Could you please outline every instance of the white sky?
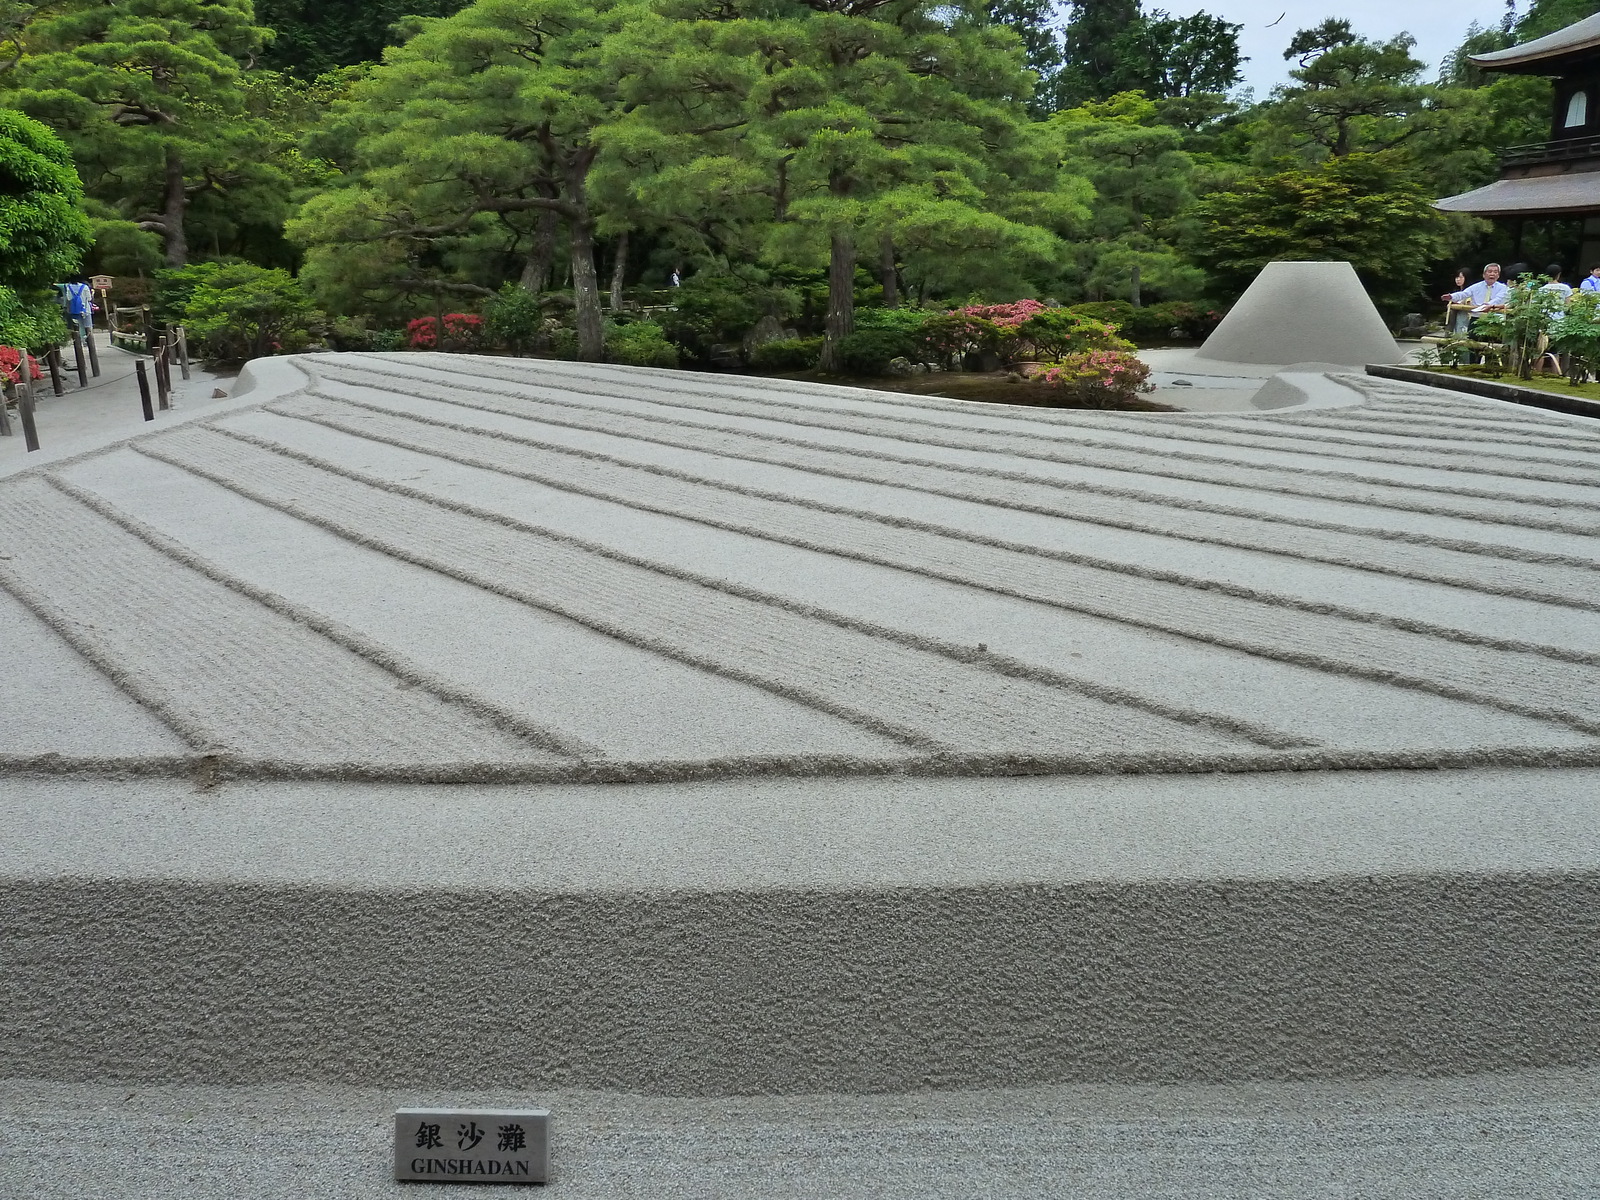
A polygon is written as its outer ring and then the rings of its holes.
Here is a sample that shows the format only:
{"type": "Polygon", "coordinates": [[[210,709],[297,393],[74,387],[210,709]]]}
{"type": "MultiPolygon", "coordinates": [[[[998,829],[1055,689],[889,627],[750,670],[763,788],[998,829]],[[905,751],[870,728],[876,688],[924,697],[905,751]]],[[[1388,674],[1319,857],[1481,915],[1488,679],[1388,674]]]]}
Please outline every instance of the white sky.
{"type": "MultiPolygon", "coordinates": [[[[1201,10],[1242,25],[1241,49],[1252,60],[1244,65],[1245,83],[1254,88],[1258,99],[1264,99],[1272,86],[1287,81],[1286,70],[1294,64],[1283,61],[1282,52],[1297,29],[1315,26],[1330,16],[1348,19],[1357,33],[1370,38],[1385,39],[1406,31],[1417,39],[1416,55],[1428,64],[1427,78],[1434,78],[1440,58],[1458,45],[1470,24],[1497,25],[1504,12],[1504,0],[1144,0],[1146,12],[1161,8],[1179,17],[1201,10]],[[1267,27],[1282,14],[1286,14],[1278,25],[1267,27]]],[[[1527,10],[1527,0],[1520,0],[1518,12],[1527,10]]]]}

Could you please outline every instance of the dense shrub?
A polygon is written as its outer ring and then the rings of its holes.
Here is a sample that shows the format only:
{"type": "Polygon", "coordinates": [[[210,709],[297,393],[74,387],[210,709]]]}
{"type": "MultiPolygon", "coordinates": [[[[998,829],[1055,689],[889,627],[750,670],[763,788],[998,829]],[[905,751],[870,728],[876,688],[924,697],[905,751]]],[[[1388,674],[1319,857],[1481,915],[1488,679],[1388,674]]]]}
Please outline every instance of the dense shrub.
{"type": "Polygon", "coordinates": [[[671,292],[672,308],[658,317],[665,336],[697,360],[708,362],[713,345],[737,343],[762,317],[771,314],[781,317],[787,316],[790,308],[790,297],[785,289],[750,281],[738,276],[705,272],[692,276],[671,292]]]}
{"type": "Polygon", "coordinates": [[[280,269],[268,270],[245,262],[218,266],[193,287],[181,314],[191,345],[201,357],[211,363],[240,364],[252,358],[279,353],[294,353],[312,341],[326,321],[290,274],[280,269]]]}
{"type": "Polygon", "coordinates": [[[1132,344],[1119,337],[1116,326],[1063,308],[1042,308],[1016,327],[1021,347],[1045,359],[1058,359],[1065,355],[1101,349],[1132,350],[1132,344]]]}
{"type": "Polygon", "coordinates": [[[523,356],[538,349],[543,337],[545,321],[539,297],[517,283],[506,282],[485,307],[485,339],[489,346],[523,356]]]}
{"type": "Polygon", "coordinates": [[[605,349],[607,361],[626,365],[664,367],[677,367],[679,360],[679,348],[666,339],[662,326],[647,321],[621,325],[608,323],[605,335],[605,349]]]}
{"type": "Polygon", "coordinates": [[[576,360],[578,348],[577,335],[573,328],[566,326],[559,326],[550,331],[548,338],[549,352],[557,359],[576,360]]]}
{"type": "Polygon", "coordinates": [[[406,349],[409,342],[409,335],[406,330],[392,329],[373,331],[370,335],[370,349],[379,352],[394,352],[406,349]]]}
{"type": "Polygon", "coordinates": [[[757,370],[778,371],[806,370],[815,366],[819,360],[823,338],[782,339],[759,344],[752,349],[750,355],[750,365],[757,370]]]}
{"type": "Polygon", "coordinates": [[[412,349],[441,349],[446,351],[471,353],[481,348],[484,335],[484,319],[476,314],[448,313],[443,316],[443,342],[441,346],[439,335],[439,319],[433,316],[419,317],[408,323],[409,344],[412,349]]]}
{"type": "Polygon", "coordinates": [[[922,324],[918,337],[918,358],[956,369],[967,354],[998,351],[1001,340],[1000,327],[986,319],[958,313],[949,313],[930,317],[922,324]]]}
{"type": "MultiPolygon", "coordinates": [[[[189,303],[197,289],[208,283],[220,271],[239,264],[213,261],[157,270],[154,274],[151,296],[152,317],[159,323],[179,323],[185,319],[189,303]]],[[[119,289],[118,300],[123,298],[119,289]]]]}
{"type": "Polygon", "coordinates": [[[1147,343],[1172,339],[1198,340],[1208,336],[1220,321],[1222,314],[1187,301],[1168,301],[1133,310],[1133,315],[1123,327],[1124,334],[1141,343],[1147,343]]]}
{"type": "Polygon", "coordinates": [[[1041,378],[1079,405],[1086,407],[1110,407],[1133,400],[1140,394],[1155,390],[1148,380],[1150,368],[1130,352],[1114,350],[1096,350],[1067,356],[1044,372],[1041,378]]]}
{"type": "Polygon", "coordinates": [[[1129,325],[1138,311],[1130,302],[1122,300],[1111,300],[1079,303],[1070,306],[1070,311],[1078,315],[1097,320],[1104,321],[1124,329],[1129,325]]]}
{"type": "Polygon", "coordinates": [[[928,310],[912,307],[874,307],[856,309],[854,315],[855,329],[859,331],[866,330],[892,330],[915,335],[931,314],[928,310]]]}
{"type": "Polygon", "coordinates": [[[890,361],[899,357],[917,357],[920,352],[917,338],[910,333],[892,329],[863,329],[848,335],[839,343],[839,359],[844,368],[852,374],[874,376],[887,374],[890,361]]]}

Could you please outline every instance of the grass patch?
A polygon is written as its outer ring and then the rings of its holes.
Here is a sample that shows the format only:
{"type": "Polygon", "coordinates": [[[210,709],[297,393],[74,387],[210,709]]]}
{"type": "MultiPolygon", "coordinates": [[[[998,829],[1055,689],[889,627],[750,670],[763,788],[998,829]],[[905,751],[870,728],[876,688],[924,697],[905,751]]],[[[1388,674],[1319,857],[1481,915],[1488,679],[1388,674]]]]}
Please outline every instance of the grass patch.
{"type": "Polygon", "coordinates": [[[1600,402],[1600,383],[1590,382],[1574,385],[1563,377],[1537,374],[1529,379],[1521,379],[1508,372],[1498,374],[1478,366],[1454,367],[1420,367],[1413,364],[1400,364],[1408,368],[1435,374],[1480,380],[1528,388],[1555,394],[1572,396],[1600,402]]]}

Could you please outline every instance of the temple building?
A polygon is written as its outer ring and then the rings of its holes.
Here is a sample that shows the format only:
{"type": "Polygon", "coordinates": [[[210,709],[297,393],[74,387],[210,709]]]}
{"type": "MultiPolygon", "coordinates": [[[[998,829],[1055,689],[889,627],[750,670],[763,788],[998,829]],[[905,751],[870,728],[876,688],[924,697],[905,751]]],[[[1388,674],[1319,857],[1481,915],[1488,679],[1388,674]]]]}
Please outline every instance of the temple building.
{"type": "Polygon", "coordinates": [[[1472,56],[1470,62],[1486,71],[1548,76],[1554,79],[1551,134],[1548,141],[1510,147],[1503,151],[1501,177],[1490,185],[1436,201],[1435,208],[1508,222],[1517,258],[1536,244],[1577,254],[1576,271],[1586,272],[1600,261],[1600,17],[1599,13],[1553,33],[1506,49],[1472,56]]]}

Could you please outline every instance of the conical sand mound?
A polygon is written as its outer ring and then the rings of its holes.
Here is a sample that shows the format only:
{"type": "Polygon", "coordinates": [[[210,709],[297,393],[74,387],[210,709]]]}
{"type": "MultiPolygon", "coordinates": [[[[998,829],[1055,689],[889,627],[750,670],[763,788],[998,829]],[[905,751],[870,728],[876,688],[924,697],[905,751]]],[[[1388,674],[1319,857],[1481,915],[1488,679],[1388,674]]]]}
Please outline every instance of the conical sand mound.
{"type": "Polygon", "coordinates": [[[1397,363],[1403,357],[1349,262],[1276,262],[1268,263],[1198,352],[1197,358],[1245,363],[1276,364],[1315,362],[1356,365],[1397,363]]]}

